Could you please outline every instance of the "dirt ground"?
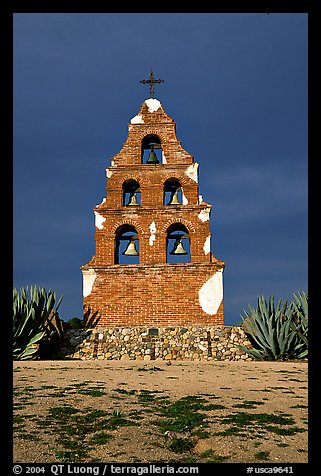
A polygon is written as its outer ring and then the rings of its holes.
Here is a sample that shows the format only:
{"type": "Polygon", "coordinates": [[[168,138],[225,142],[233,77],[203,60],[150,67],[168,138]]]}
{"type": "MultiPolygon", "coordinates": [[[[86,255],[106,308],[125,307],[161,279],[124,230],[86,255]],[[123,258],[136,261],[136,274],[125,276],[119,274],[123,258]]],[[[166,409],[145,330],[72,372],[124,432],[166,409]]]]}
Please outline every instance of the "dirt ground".
{"type": "Polygon", "coordinates": [[[218,462],[227,463],[238,462],[307,463],[308,418],[307,413],[308,370],[306,362],[232,362],[207,361],[201,362],[175,361],[89,361],[66,360],[52,361],[13,362],[14,398],[14,462],[41,463],[104,462],[143,463],[162,462],[203,463],[218,462]]]}

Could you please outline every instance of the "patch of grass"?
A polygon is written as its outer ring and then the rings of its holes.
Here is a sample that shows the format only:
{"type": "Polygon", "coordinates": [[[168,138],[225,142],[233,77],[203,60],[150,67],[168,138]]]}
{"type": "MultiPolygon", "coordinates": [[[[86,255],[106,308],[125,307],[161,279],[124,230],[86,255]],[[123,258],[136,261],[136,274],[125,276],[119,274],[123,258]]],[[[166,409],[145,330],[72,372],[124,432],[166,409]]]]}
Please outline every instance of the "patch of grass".
{"type": "Polygon", "coordinates": [[[100,397],[104,395],[105,395],[106,392],[105,392],[98,387],[91,387],[93,388],[83,389],[78,389],[76,393],[88,395],[94,397],[100,397]]]}
{"type": "Polygon", "coordinates": [[[64,418],[79,412],[80,410],[74,407],[66,405],[59,407],[53,407],[48,410],[52,417],[57,418],[64,418]]]}
{"type": "Polygon", "coordinates": [[[222,423],[231,423],[237,426],[242,426],[240,427],[246,426],[252,423],[257,423],[261,424],[272,423],[280,425],[291,425],[295,423],[294,418],[287,416],[282,416],[273,414],[263,413],[254,414],[242,412],[234,413],[229,415],[222,417],[222,423]]]}
{"type": "Polygon", "coordinates": [[[113,437],[110,434],[103,431],[96,433],[91,437],[90,442],[92,444],[96,445],[96,444],[100,445],[101,444],[105,444],[113,437]]]}
{"type": "Polygon", "coordinates": [[[129,390],[118,388],[114,389],[113,391],[123,395],[134,395],[136,392],[136,390],[129,390]]]}
{"type": "Polygon", "coordinates": [[[205,404],[207,405],[203,405],[202,409],[204,409],[206,411],[216,410],[225,409],[226,407],[226,406],[219,404],[205,404]]]}
{"type": "Polygon", "coordinates": [[[220,421],[224,424],[231,424],[232,426],[222,431],[216,433],[216,435],[229,436],[233,435],[244,436],[248,438],[253,438],[253,435],[262,435],[267,432],[272,432],[279,435],[286,436],[291,436],[299,432],[305,431],[305,430],[291,425],[295,425],[295,421],[291,415],[286,414],[280,415],[263,413],[255,414],[240,412],[239,413],[235,413],[222,417],[220,421]]]}
{"type": "Polygon", "coordinates": [[[261,402],[249,400],[245,400],[244,402],[233,405],[233,407],[238,408],[240,408],[253,409],[257,407],[255,406],[264,405],[264,402],[261,402]]]}
{"type": "Polygon", "coordinates": [[[256,442],[254,442],[253,445],[255,447],[257,447],[261,445],[263,443],[260,441],[256,442]]]}
{"type": "Polygon", "coordinates": [[[175,431],[179,432],[186,431],[190,431],[201,425],[203,428],[208,425],[205,421],[206,415],[198,412],[204,407],[204,403],[208,401],[203,398],[198,396],[186,396],[170,404],[163,409],[161,413],[165,418],[159,420],[155,423],[161,428],[164,433],[167,431],[175,431]]]}
{"type": "Polygon", "coordinates": [[[173,438],[170,442],[168,446],[170,450],[176,453],[181,453],[189,451],[194,447],[194,444],[190,439],[186,438],[181,438],[177,437],[179,438],[173,438]]]}
{"type": "Polygon", "coordinates": [[[81,448],[76,449],[78,450],[61,450],[55,451],[55,453],[57,460],[63,463],[76,463],[80,462],[83,458],[87,456],[87,451],[81,448]]]}
{"type": "Polygon", "coordinates": [[[197,429],[192,432],[192,435],[197,437],[201,439],[209,438],[210,436],[210,432],[204,430],[198,429],[197,429]]]}
{"type": "Polygon", "coordinates": [[[123,417],[122,412],[115,410],[112,415],[105,423],[105,428],[108,429],[113,430],[118,428],[122,426],[140,426],[140,423],[127,419],[123,417]]]}
{"type": "Polygon", "coordinates": [[[228,459],[230,457],[226,456],[218,455],[211,449],[209,449],[200,454],[200,457],[205,459],[206,458],[207,459],[206,463],[220,463],[228,459]]]}
{"type": "Polygon", "coordinates": [[[293,436],[294,434],[306,431],[305,429],[296,427],[296,426],[289,428],[281,428],[276,426],[268,425],[267,427],[266,425],[266,430],[270,431],[279,435],[286,436],[293,436]]]}
{"type": "Polygon", "coordinates": [[[267,461],[269,459],[270,453],[271,452],[265,451],[262,451],[255,453],[254,457],[256,457],[254,458],[260,461],[267,461]]]}
{"type": "Polygon", "coordinates": [[[79,417],[79,421],[88,423],[93,422],[95,422],[97,419],[108,415],[108,414],[106,411],[98,409],[95,409],[84,415],[79,417]]]}
{"type": "Polygon", "coordinates": [[[44,421],[38,421],[39,426],[51,427],[51,431],[56,434],[56,442],[60,448],[55,452],[57,460],[61,462],[75,463],[88,459],[88,455],[90,450],[93,445],[105,444],[113,436],[103,430],[113,430],[122,426],[135,425],[139,424],[125,418],[120,410],[115,410],[111,415],[106,411],[99,409],[87,409],[82,411],[72,406],[65,405],[65,406],[50,408],[47,416],[44,421]]]}
{"type": "Polygon", "coordinates": [[[26,432],[20,432],[18,435],[19,438],[22,439],[27,440],[38,441],[41,439],[36,435],[30,434],[26,432]]]}

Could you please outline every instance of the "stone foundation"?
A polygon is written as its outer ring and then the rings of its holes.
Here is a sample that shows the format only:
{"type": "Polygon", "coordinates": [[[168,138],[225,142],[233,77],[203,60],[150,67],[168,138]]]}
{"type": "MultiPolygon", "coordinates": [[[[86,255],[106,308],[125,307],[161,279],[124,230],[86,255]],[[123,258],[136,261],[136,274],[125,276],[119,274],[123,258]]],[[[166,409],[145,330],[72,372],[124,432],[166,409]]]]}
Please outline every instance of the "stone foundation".
{"type": "Polygon", "coordinates": [[[189,326],[187,327],[136,327],[132,328],[126,327],[102,328],[71,330],[66,331],[60,353],[61,357],[86,360],[90,359],[109,360],[182,360],[198,361],[203,360],[253,360],[250,356],[239,349],[238,345],[252,347],[241,327],[223,326],[207,327],[189,326]]]}

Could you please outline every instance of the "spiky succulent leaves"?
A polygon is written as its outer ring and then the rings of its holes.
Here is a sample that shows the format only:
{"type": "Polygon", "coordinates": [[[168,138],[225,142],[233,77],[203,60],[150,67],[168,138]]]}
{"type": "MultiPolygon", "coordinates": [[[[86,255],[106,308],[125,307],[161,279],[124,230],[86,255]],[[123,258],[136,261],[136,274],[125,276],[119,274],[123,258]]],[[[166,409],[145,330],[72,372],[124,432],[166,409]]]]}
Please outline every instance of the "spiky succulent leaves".
{"type": "Polygon", "coordinates": [[[299,291],[297,296],[294,292],[294,300],[291,301],[294,316],[293,323],[293,329],[295,333],[297,338],[296,351],[296,358],[302,358],[307,357],[308,353],[308,296],[305,292],[300,293],[299,291]]]}
{"type": "Polygon", "coordinates": [[[275,308],[274,299],[272,295],[267,303],[263,296],[258,296],[258,307],[255,309],[249,305],[249,312],[245,312],[245,317],[241,316],[243,321],[243,329],[253,338],[254,349],[249,349],[243,346],[238,346],[241,350],[258,359],[273,360],[283,360],[291,358],[301,358],[307,354],[304,337],[306,337],[307,333],[307,300],[306,296],[300,295],[295,297],[295,301],[288,305],[286,301],[279,301],[275,308]]]}
{"type": "MultiPolygon", "coordinates": [[[[19,293],[15,288],[13,291],[13,359],[24,359],[33,358],[37,352],[39,343],[46,333],[46,329],[45,325],[54,306],[56,298],[55,292],[48,290],[48,294],[44,288],[37,288],[37,286],[31,286],[30,289],[21,288],[19,293]],[[29,290],[30,300],[28,297],[29,290]]],[[[62,298],[60,298],[59,303],[60,304],[62,298]]]]}
{"type": "Polygon", "coordinates": [[[38,351],[38,344],[45,335],[45,332],[40,332],[33,336],[32,338],[24,348],[14,348],[13,354],[14,360],[27,360],[33,357],[38,351]]]}

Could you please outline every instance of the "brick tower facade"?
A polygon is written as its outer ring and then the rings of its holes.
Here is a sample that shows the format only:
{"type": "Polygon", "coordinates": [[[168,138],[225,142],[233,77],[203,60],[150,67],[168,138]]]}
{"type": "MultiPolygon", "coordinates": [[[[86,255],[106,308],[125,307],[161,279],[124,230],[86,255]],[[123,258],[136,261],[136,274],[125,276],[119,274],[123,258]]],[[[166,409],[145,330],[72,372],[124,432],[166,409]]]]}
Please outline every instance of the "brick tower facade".
{"type": "Polygon", "coordinates": [[[81,267],[83,278],[84,312],[88,315],[94,314],[99,317],[99,325],[107,327],[124,326],[151,326],[224,325],[223,299],[223,262],[217,259],[211,251],[210,215],[212,206],[198,194],[198,165],[176,137],[176,123],[167,115],[158,99],[150,98],[144,101],[137,115],[131,119],[128,129],[128,136],[120,151],[112,158],[110,166],[106,169],[107,181],[106,198],[94,208],[96,253],[89,262],[81,267]]]}

